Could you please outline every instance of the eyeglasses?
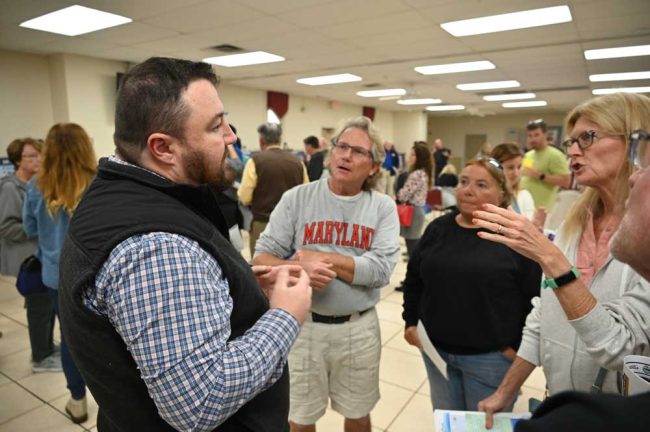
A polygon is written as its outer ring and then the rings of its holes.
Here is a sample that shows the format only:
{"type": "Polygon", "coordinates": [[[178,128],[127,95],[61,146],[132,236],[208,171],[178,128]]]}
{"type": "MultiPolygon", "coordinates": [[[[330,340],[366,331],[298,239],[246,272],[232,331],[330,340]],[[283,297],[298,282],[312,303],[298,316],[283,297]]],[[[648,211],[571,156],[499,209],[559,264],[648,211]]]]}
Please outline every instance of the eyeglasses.
{"type": "Polygon", "coordinates": [[[569,149],[573,144],[573,143],[577,143],[578,147],[582,150],[584,150],[592,145],[596,141],[609,136],[625,136],[621,134],[609,134],[603,133],[593,130],[589,130],[582,133],[575,138],[569,138],[562,142],[562,147],[567,154],[569,149]]]}
{"type": "Polygon", "coordinates": [[[333,146],[333,150],[341,153],[345,153],[350,150],[352,153],[353,157],[361,158],[362,157],[368,157],[374,161],[373,152],[364,148],[357,146],[352,146],[346,143],[334,143],[333,146]]]}
{"type": "Polygon", "coordinates": [[[630,134],[629,139],[629,153],[628,155],[630,163],[636,168],[641,169],[642,167],[641,157],[639,149],[641,141],[650,141],[650,134],[643,129],[637,129],[630,134]]]}
{"type": "Polygon", "coordinates": [[[38,154],[21,154],[21,160],[24,159],[35,159],[40,158],[40,154],[36,153],[38,154]]]}

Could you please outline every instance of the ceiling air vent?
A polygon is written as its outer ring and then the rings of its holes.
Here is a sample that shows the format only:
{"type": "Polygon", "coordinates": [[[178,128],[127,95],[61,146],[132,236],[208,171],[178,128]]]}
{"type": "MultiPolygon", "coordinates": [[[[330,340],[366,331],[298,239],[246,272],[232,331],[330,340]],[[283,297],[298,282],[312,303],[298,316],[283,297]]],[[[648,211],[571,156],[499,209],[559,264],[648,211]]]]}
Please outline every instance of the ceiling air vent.
{"type": "Polygon", "coordinates": [[[370,83],[368,84],[363,84],[362,87],[367,88],[376,88],[382,86],[378,83],[370,83]]]}
{"type": "Polygon", "coordinates": [[[212,49],[223,52],[230,53],[234,53],[244,51],[244,49],[240,47],[229,44],[221,44],[214,46],[210,47],[210,49],[212,49]]]}

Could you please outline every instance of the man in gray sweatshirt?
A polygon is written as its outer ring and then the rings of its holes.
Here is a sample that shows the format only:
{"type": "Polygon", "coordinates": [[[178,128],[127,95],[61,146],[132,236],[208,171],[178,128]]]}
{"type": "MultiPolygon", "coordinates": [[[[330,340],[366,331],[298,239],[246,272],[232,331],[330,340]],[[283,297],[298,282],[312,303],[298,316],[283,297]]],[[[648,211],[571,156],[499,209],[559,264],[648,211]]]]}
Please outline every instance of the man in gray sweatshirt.
{"type": "Polygon", "coordinates": [[[379,399],[378,378],[381,345],[378,321],[374,306],[379,300],[379,289],[387,284],[399,256],[399,223],[394,202],[386,195],[370,190],[380,175],[380,169],[384,156],[382,141],[369,119],[361,117],[347,122],[338,136],[331,153],[330,178],[296,187],[285,193],[271,214],[269,223],[257,243],[253,263],[258,264],[278,265],[290,260],[302,266],[310,276],[314,290],[311,312],[289,356],[291,384],[290,420],[295,432],[313,431],[317,420],[324,414],[330,398],[333,409],[345,416],[345,432],[371,431],[369,414],[379,399]]]}

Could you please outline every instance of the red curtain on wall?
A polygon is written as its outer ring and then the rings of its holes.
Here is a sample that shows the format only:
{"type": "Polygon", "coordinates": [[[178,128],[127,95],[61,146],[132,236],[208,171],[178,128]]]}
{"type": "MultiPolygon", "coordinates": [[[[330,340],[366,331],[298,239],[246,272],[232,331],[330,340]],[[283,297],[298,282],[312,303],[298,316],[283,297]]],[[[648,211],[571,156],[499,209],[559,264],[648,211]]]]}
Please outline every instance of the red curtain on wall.
{"type": "Polygon", "coordinates": [[[369,118],[374,121],[375,113],[375,109],[376,108],[372,107],[363,106],[362,115],[369,118]]]}
{"type": "Polygon", "coordinates": [[[285,115],[288,110],[288,101],[289,99],[288,94],[279,92],[267,91],[267,109],[272,109],[275,113],[280,119],[285,115]]]}

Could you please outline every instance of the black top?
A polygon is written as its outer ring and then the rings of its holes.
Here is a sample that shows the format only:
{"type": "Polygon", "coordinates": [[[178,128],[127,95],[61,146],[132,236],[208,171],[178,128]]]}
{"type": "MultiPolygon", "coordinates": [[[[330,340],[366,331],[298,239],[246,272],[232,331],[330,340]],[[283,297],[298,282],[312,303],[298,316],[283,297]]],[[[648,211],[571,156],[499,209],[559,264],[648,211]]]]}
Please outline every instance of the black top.
{"type": "Polygon", "coordinates": [[[439,174],[448,162],[450,154],[449,149],[443,147],[443,148],[435,150],[433,154],[434,161],[435,167],[435,177],[437,178],[439,174]]]}
{"type": "Polygon", "coordinates": [[[316,181],[320,179],[322,175],[324,164],[324,151],[319,151],[313,154],[312,154],[307,167],[308,176],[310,181],[316,181]]]}
{"type": "MultiPolygon", "coordinates": [[[[207,186],[178,185],[139,168],[119,164],[101,159],[98,174],[75,211],[61,255],[60,270],[60,300],[62,329],[76,364],[99,406],[97,424],[100,431],[169,431],[174,430],[159,415],[135,362],[122,339],[109,320],[87,309],[82,302],[82,290],[93,285],[97,273],[115,246],[133,235],[159,231],[179,234],[198,242],[203,249],[217,260],[229,285],[229,293],[233,301],[233,309],[230,315],[231,339],[241,336],[268,310],[268,302],[248,265],[227,240],[227,227],[212,193],[207,186]]],[[[286,425],[288,413],[288,373],[285,365],[283,377],[269,388],[250,400],[215,430],[221,431],[279,431],[286,425]]]]}
{"type": "Polygon", "coordinates": [[[458,178],[455,174],[447,173],[446,174],[442,174],[438,176],[436,181],[436,185],[442,187],[456,187],[458,183],[458,178]]]}
{"type": "Polygon", "coordinates": [[[482,239],[477,236],[478,229],[462,228],[455,220],[457,211],[435,219],[426,229],[409,261],[404,287],[404,309],[403,316],[407,327],[417,325],[418,318],[422,321],[430,339],[439,348],[452,354],[475,354],[501,350],[507,347],[518,348],[526,316],[532,308],[531,299],[540,293],[541,268],[537,264],[503,245],[482,239]]]}
{"type": "Polygon", "coordinates": [[[564,392],[551,397],[543,402],[534,413],[532,419],[527,421],[523,420],[518,422],[514,432],[613,432],[640,432],[650,430],[650,392],[631,397],[626,397],[615,395],[593,395],[577,392],[564,392]]]}

